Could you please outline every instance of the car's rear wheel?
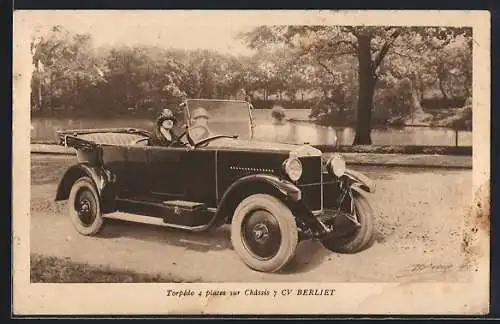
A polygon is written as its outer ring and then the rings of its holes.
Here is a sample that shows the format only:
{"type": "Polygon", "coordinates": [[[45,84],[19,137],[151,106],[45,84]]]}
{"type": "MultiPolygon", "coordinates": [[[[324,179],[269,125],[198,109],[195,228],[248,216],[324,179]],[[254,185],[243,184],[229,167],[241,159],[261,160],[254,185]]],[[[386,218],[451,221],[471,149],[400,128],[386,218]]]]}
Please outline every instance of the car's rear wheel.
{"type": "Polygon", "coordinates": [[[275,197],[264,194],[256,194],[248,197],[241,201],[235,210],[231,225],[231,239],[233,247],[236,252],[245,264],[249,267],[255,270],[265,272],[277,272],[289,263],[294,256],[298,242],[298,231],[294,216],[288,207],[281,201],[275,197]]]}
{"type": "Polygon", "coordinates": [[[356,214],[355,216],[359,225],[357,226],[350,221],[346,219],[343,220],[342,225],[336,227],[340,235],[334,235],[333,237],[325,239],[321,241],[324,247],[334,252],[345,253],[356,253],[364,249],[370,245],[372,241],[374,230],[374,214],[369,202],[365,196],[353,190],[354,208],[356,214]]]}
{"type": "Polygon", "coordinates": [[[83,177],[76,180],[71,189],[68,202],[69,212],[70,217],[75,228],[82,235],[90,236],[98,234],[101,230],[103,228],[104,222],[102,215],[99,197],[97,190],[92,180],[87,177],[83,177]]]}

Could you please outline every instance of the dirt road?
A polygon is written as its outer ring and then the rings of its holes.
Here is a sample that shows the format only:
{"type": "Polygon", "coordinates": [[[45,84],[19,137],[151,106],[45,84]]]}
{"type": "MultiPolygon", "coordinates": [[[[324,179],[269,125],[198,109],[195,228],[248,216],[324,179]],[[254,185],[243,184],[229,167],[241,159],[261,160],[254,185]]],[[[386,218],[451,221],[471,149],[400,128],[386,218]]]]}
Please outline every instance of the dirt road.
{"type": "Polygon", "coordinates": [[[253,282],[257,281],[280,282],[358,282],[459,281],[468,280],[468,273],[463,266],[465,258],[462,248],[462,229],[466,208],[471,203],[472,171],[425,170],[373,167],[355,168],[364,172],[376,182],[377,192],[370,197],[376,213],[376,241],[372,247],[355,255],[343,255],[330,252],[316,242],[301,242],[295,259],[283,274],[266,274],[249,270],[239,259],[232,249],[227,228],[207,233],[190,233],[156,226],[111,220],[100,237],[84,237],[76,233],[66,215],[66,204],[53,202],[57,181],[69,164],[73,163],[73,157],[33,156],[31,164],[31,253],[68,258],[74,261],[154,274],[160,273],[189,281],[216,282],[253,282]]]}

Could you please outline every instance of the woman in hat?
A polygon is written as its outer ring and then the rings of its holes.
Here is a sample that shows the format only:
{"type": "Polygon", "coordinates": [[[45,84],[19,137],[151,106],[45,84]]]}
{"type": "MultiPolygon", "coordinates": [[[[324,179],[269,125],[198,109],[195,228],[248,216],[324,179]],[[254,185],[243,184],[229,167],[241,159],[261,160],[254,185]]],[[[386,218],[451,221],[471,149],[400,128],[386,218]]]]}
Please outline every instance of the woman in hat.
{"type": "Polygon", "coordinates": [[[174,115],[171,110],[167,109],[163,109],[160,114],[157,118],[155,123],[155,127],[152,138],[151,145],[165,146],[169,146],[174,142],[175,138],[172,130],[176,122],[176,119],[174,115]]]}

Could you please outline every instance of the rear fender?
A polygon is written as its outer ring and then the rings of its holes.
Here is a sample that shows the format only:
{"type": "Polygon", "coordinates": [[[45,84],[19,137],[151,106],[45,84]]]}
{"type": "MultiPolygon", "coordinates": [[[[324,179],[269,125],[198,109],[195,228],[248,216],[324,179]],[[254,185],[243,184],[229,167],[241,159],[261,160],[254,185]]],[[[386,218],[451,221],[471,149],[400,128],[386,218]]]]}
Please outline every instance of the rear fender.
{"type": "Polygon", "coordinates": [[[68,200],[70,192],[73,185],[79,178],[86,176],[92,179],[98,192],[101,203],[101,207],[104,213],[114,211],[114,204],[113,204],[115,196],[114,187],[113,176],[111,172],[107,171],[102,168],[94,166],[88,163],[81,163],[72,166],[65,172],[58,185],[55,201],[68,200]]]}
{"type": "Polygon", "coordinates": [[[346,169],[344,176],[350,179],[352,183],[351,184],[351,188],[355,189],[356,188],[357,188],[366,192],[372,193],[375,192],[376,188],[375,183],[370,179],[361,173],[350,169],[346,169]]]}
{"type": "Polygon", "coordinates": [[[367,191],[363,189],[362,189],[360,185],[355,183],[356,184],[351,185],[351,187],[350,187],[353,193],[355,193],[355,195],[353,196],[360,195],[366,198],[366,195],[367,191]]]}
{"type": "Polygon", "coordinates": [[[215,224],[220,225],[226,223],[231,222],[234,211],[239,203],[245,198],[253,194],[264,193],[277,197],[290,207],[301,201],[301,193],[300,189],[290,182],[282,180],[277,177],[269,175],[257,174],[259,175],[252,175],[241,178],[236,181],[227,188],[219,202],[216,214],[216,219],[215,224]]]}

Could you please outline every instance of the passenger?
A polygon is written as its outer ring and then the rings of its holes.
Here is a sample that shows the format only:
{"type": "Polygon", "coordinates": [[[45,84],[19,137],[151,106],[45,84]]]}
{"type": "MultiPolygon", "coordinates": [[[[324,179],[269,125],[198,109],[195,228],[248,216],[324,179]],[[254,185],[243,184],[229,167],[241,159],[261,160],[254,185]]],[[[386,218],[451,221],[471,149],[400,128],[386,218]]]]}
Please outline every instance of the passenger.
{"type": "Polygon", "coordinates": [[[152,138],[150,142],[151,145],[162,146],[167,146],[171,145],[174,141],[175,137],[172,130],[176,122],[176,119],[174,115],[171,110],[167,109],[163,109],[160,114],[157,118],[155,122],[155,126],[152,138]]]}

